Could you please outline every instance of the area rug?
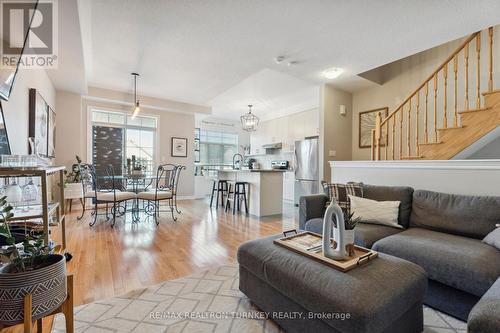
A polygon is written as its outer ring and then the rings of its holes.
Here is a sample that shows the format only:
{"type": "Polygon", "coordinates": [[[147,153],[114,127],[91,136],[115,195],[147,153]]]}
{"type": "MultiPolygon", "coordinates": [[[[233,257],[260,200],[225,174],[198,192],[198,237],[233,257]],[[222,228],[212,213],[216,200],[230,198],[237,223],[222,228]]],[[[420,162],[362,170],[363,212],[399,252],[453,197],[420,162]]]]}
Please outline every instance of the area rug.
{"type": "MultiPolygon", "coordinates": [[[[175,280],[167,281],[155,286],[133,291],[125,295],[80,306],[75,309],[75,332],[83,332],[87,333],[100,332],[168,333],[173,332],[198,333],[211,332],[252,332],[273,333],[283,332],[275,323],[266,318],[265,313],[259,311],[238,288],[238,264],[229,264],[175,280]]],[[[429,308],[424,307],[424,333],[466,332],[466,323],[429,308]]],[[[65,332],[64,319],[63,315],[58,315],[55,320],[53,333],[65,332]]]]}

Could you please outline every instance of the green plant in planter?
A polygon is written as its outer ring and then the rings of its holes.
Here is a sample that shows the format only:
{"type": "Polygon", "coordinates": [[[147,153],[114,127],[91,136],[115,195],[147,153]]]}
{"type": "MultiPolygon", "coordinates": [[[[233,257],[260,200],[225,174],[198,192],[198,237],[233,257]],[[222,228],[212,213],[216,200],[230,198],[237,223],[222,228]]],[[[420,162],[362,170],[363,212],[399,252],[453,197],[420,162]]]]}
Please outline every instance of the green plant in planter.
{"type": "Polygon", "coordinates": [[[359,217],[353,218],[354,214],[354,212],[350,213],[344,213],[344,216],[345,230],[353,230],[357,224],[361,221],[361,217],[359,217]]]}
{"type": "MultiPolygon", "coordinates": [[[[353,230],[356,226],[361,220],[361,217],[359,217],[353,218],[354,214],[354,211],[353,213],[349,213],[344,211],[343,213],[344,219],[345,230],[353,230]]],[[[335,219],[333,219],[333,222],[336,229],[337,227],[337,223],[335,219]]]]}
{"type": "Polygon", "coordinates": [[[71,170],[71,172],[65,171],[67,170],[64,171],[65,175],[65,183],[77,183],[81,182],[82,178],[82,176],[80,170],[80,166],[82,162],[81,158],[77,155],[75,156],[77,163],[73,164],[71,170]]]}
{"type": "Polygon", "coordinates": [[[8,221],[14,216],[12,212],[12,206],[8,205],[6,201],[6,196],[0,197],[0,235],[6,239],[7,247],[0,250],[0,262],[9,266],[8,272],[15,273],[24,272],[37,269],[46,265],[50,252],[50,248],[44,244],[43,235],[31,237],[32,236],[27,236],[23,241],[23,252],[19,251],[15,244],[15,238],[11,233],[8,221]]]}

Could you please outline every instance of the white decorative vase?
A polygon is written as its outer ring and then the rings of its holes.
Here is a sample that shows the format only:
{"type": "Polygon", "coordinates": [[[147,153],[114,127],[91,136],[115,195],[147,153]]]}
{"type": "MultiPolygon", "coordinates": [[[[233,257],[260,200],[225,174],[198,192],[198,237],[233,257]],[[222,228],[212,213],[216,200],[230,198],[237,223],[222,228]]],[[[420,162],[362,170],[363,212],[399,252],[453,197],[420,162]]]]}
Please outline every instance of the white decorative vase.
{"type": "Polygon", "coordinates": [[[346,246],[344,216],[342,210],[335,201],[332,201],[326,210],[323,223],[323,245],[322,250],[325,257],[335,260],[342,260],[348,258],[349,255],[346,246]],[[335,241],[335,248],[332,248],[330,237],[333,229],[333,237],[335,241]],[[332,218],[334,215],[337,222],[337,227],[334,226],[332,218]]]}

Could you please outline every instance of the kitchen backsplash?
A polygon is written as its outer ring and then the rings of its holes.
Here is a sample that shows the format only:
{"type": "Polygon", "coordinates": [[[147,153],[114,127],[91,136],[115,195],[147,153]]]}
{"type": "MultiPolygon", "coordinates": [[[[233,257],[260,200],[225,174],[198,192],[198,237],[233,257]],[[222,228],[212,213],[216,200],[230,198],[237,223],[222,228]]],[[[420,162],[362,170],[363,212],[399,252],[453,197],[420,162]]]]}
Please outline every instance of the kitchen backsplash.
{"type": "Polygon", "coordinates": [[[262,169],[270,169],[271,167],[271,162],[277,160],[284,160],[289,161],[289,169],[293,171],[294,165],[294,153],[292,152],[278,152],[280,153],[253,156],[257,161],[260,165],[261,170],[262,169]]]}

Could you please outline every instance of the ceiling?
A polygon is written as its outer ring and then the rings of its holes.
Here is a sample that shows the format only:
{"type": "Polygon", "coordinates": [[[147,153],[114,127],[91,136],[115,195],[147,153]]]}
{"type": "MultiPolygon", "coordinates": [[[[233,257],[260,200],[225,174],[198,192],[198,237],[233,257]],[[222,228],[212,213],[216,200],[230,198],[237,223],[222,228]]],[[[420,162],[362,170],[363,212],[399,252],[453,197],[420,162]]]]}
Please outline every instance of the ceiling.
{"type": "Polygon", "coordinates": [[[244,112],[248,103],[256,104],[256,113],[290,109],[303,95],[307,104],[313,90],[323,83],[329,83],[347,91],[354,91],[372,84],[357,74],[499,23],[500,0],[443,0],[439,1],[421,0],[360,0],[356,1],[334,0],[215,0],[211,1],[201,0],[78,0],[86,79],[91,86],[130,92],[133,86],[130,72],[140,72],[139,93],[148,96],[210,106],[218,116],[244,112]],[[328,82],[320,76],[323,70],[332,66],[344,68],[344,75],[328,82]],[[273,59],[280,55],[286,56],[285,63],[289,60],[296,61],[296,65],[276,64],[273,59]]]}

